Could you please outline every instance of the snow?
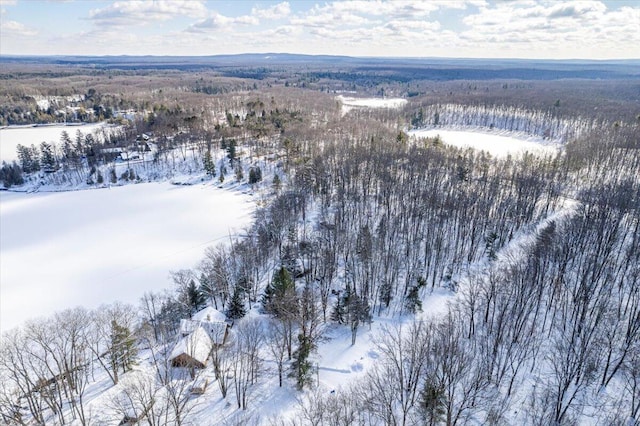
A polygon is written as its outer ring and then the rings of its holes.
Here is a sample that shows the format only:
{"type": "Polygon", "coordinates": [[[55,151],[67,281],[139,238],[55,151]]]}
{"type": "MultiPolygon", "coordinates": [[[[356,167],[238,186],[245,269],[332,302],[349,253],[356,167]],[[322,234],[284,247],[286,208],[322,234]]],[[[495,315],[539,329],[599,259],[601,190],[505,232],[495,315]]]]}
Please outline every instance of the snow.
{"type": "Polygon", "coordinates": [[[462,148],[472,148],[486,151],[497,157],[518,156],[527,152],[540,155],[555,155],[561,150],[561,144],[557,141],[550,141],[539,137],[518,133],[485,129],[460,130],[454,129],[429,129],[413,130],[409,132],[409,135],[416,138],[432,138],[440,135],[443,143],[462,148]]]}
{"type": "Polygon", "coordinates": [[[144,292],[161,290],[173,287],[169,271],[193,267],[202,258],[204,248],[227,240],[251,222],[254,204],[250,196],[238,191],[218,188],[212,184],[176,185],[165,183],[147,183],[100,189],[51,193],[19,193],[0,191],[0,331],[13,328],[29,318],[50,315],[56,311],[80,305],[90,308],[118,300],[136,304],[144,292]]]}
{"type": "Polygon", "coordinates": [[[60,142],[62,132],[66,130],[72,140],[75,140],[76,131],[79,130],[85,135],[96,131],[106,127],[106,122],[98,123],[78,125],[15,126],[0,128],[0,165],[2,161],[10,162],[17,159],[17,155],[16,148],[18,144],[29,146],[33,144],[37,146],[42,142],[60,142]]]}
{"type": "Polygon", "coordinates": [[[342,115],[343,115],[355,108],[381,108],[396,109],[401,107],[408,102],[407,100],[402,98],[363,98],[347,97],[340,95],[335,98],[342,104],[342,115]]]}
{"type": "Polygon", "coordinates": [[[197,327],[191,334],[180,339],[172,351],[169,360],[172,360],[181,355],[185,354],[204,365],[206,365],[207,360],[211,351],[213,343],[208,334],[202,327],[197,327]]]}
{"type": "Polygon", "coordinates": [[[212,307],[206,307],[198,312],[192,316],[192,320],[196,321],[219,322],[226,322],[226,316],[222,313],[216,309],[212,307]]]}

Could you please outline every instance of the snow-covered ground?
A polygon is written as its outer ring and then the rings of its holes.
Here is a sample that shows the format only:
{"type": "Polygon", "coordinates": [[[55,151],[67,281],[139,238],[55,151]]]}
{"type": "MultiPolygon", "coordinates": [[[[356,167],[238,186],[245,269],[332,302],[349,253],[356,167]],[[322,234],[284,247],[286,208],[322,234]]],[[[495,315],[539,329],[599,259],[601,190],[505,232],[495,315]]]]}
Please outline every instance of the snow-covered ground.
{"type": "Polygon", "coordinates": [[[47,316],[56,311],[79,305],[89,308],[118,300],[135,304],[144,292],[172,287],[168,271],[193,267],[202,257],[205,247],[224,241],[250,223],[254,205],[251,197],[238,191],[218,188],[211,183],[188,186],[179,186],[164,182],[139,184],[91,190],[50,193],[17,193],[0,191],[0,331],[9,329],[34,316],[47,316]]]}
{"type": "Polygon", "coordinates": [[[392,109],[399,108],[408,102],[407,100],[402,98],[361,98],[347,97],[340,95],[335,98],[341,103],[342,116],[355,108],[388,108],[392,109]]]}
{"type": "Polygon", "coordinates": [[[37,146],[42,142],[60,142],[62,132],[66,130],[72,140],[74,140],[78,129],[85,135],[106,127],[106,122],[81,125],[73,125],[29,126],[15,126],[0,128],[0,162],[5,161],[10,162],[17,159],[17,155],[16,148],[18,144],[29,146],[33,144],[37,146]]]}
{"type": "Polygon", "coordinates": [[[461,130],[455,129],[439,129],[429,129],[413,130],[409,132],[409,135],[416,138],[432,138],[439,135],[443,143],[463,148],[468,147],[486,151],[497,157],[518,156],[527,152],[540,155],[555,155],[561,148],[560,142],[546,140],[541,137],[532,136],[519,133],[514,133],[497,130],[481,129],[482,128],[461,130]]]}

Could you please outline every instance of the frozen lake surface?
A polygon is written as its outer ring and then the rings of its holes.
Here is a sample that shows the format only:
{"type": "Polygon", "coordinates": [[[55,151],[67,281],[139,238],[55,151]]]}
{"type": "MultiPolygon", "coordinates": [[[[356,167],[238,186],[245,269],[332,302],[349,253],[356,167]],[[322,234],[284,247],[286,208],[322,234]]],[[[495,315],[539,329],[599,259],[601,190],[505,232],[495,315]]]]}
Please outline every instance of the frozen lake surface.
{"type": "Polygon", "coordinates": [[[396,109],[401,107],[407,103],[407,100],[402,98],[363,98],[347,97],[340,95],[335,98],[341,103],[341,111],[343,115],[355,108],[381,108],[396,109]]]}
{"type": "Polygon", "coordinates": [[[166,182],[139,184],[100,189],[52,193],[17,193],[0,191],[0,329],[4,331],[20,324],[29,318],[49,315],[56,311],[80,305],[90,308],[118,300],[136,304],[144,292],[172,288],[169,271],[193,267],[202,258],[205,247],[225,241],[251,222],[254,204],[250,196],[231,190],[221,189],[211,184],[187,186],[178,186],[166,182]]]}
{"type": "Polygon", "coordinates": [[[554,155],[559,152],[561,145],[558,141],[549,141],[539,137],[511,133],[497,130],[493,131],[487,129],[469,130],[441,129],[434,129],[414,130],[409,132],[409,135],[418,138],[440,136],[443,143],[462,148],[472,148],[486,151],[497,157],[506,157],[507,155],[520,156],[526,152],[539,155],[554,155]]]}

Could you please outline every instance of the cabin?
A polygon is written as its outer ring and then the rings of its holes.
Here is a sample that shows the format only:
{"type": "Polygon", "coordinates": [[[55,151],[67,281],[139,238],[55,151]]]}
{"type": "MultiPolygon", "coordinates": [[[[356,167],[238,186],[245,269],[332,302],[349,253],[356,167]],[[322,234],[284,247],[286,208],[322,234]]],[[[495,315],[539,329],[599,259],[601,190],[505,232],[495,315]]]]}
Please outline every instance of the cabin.
{"type": "Polygon", "coordinates": [[[213,342],[203,327],[197,327],[192,333],[180,339],[172,351],[169,359],[173,367],[203,368],[205,367],[213,346],[213,342]]]}
{"type": "Polygon", "coordinates": [[[191,319],[182,319],[180,325],[180,333],[181,337],[171,353],[170,360],[173,367],[204,368],[212,349],[221,346],[225,343],[228,336],[228,330],[230,325],[227,321],[226,316],[212,307],[207,307],[193,315],[191,319]]]}

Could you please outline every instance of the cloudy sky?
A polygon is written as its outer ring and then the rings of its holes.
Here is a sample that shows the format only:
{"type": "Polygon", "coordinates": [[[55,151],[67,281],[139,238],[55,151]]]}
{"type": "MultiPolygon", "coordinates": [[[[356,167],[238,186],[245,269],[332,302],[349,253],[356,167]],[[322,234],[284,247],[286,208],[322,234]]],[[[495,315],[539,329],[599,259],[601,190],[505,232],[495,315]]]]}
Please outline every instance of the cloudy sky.
{"type": "Polygon", "coordinates": [[[407,0],[341,1],[285,1],[127,0],[111,1],[77,0],[0,0],[0,54],[67,55],[200,55],[277,52],[369,56],[585,59],[640,58],[640,0],[574,1],[407,0]]]}

